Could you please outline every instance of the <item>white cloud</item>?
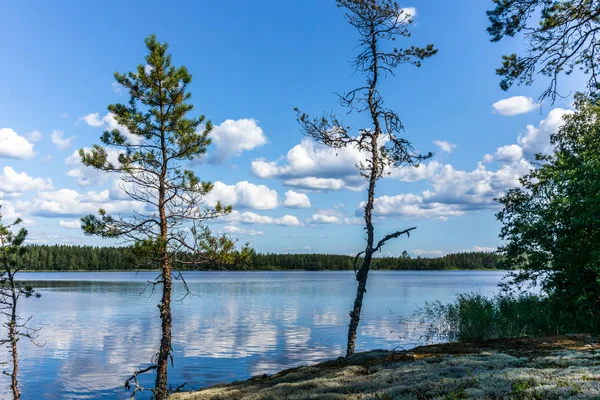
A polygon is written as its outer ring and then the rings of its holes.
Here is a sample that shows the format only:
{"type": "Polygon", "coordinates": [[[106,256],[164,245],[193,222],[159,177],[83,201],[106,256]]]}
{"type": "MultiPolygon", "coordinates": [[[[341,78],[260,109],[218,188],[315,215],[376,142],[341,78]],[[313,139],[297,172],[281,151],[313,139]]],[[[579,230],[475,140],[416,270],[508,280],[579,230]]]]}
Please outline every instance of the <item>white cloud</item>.
{"type": "Polygon", "coordinates": [[[491,163],[494,159],[494,156],[491,154],[484,154],[482,162],[486,164],[487,164],[491,163]]]}
{"type": "Polygon", "coordinates": [[[299,144],[290,149],[285,157],[285,163],[281,164],[274,161],[269,162],[263,159],[253,160],[251,169],[254,175],[263,179],[283,179],[283,185],[310,190],[338,190],[342,189],[353,190],[360,190],[366,186],[365,180],[360,176],[356,165],[365,160],[365,156],[353,147],[334,149],[314,142],[306,138],[299,144]]]}
{"type": "Polygon", "coordinates": [[[310,200],[306,194],[295,192],[289,189],[285,194],[284,206],[290,208],[310,208],[311,206],[310,200]]]}
{"type": "Polygon", "coordinates": [[[31,159],[35,154],[33,150],[34,145],[24,137],[20,136],[13,130],[9,128],[0,128],[0,157],[20,159],[31,159]]]}
{"type": "Polygon", "coordinates": [[[519,145],[514,144],[508,145],[498,148],[496,152],[495,158],[497,161],[504,162],[513,163],[518,161],[523,158],[523,149],[519,145]]]}
{"type": "Polygon", "coordinates": [[[414,20],[414,19],[417,15],[417,9],[414,7],[404,7],[399,9],[399,11],[398,22],[402,22],[408,19],[414,20]]]}
{"type": "Polygon", "coordinates": [[[451,153],[454,148],[458,146],[456,144],[452,144],[446,141],[442,141],[436,140],[432,142],[434,144],[440,148],[440,150],[447,153],[451,153]]]}
{"type": "Polygon", "coordinates": [[[80,229],[81,227],[80,220],[76,219],[72,220],[66,220],[66,221],[61,219],[60,221],[59,219],[59,226],[62,227],[72,229],[80,229]]]}
{"type": "Polygon", "coordinates": [[[407,182],[413,182],[425,179],[429,179],[439,172],[443,165],[437,161],[433,160],[426,163],[421,163],[418,167],[414,167],[408,166],[401,168],[392,169],[389,177],[402,181],[407,182]]]}
{"type": "Polygon", "coordinates": [[[555,134],[564,122],[563,117],[568,114],[572,114],[573,111],[560,108],[555,108],[549,112],[548,117],[541,121],[538,128],[531,124],[526,126],[526,132],[518,137],[518,142],[523,149],[528,159],[533,159],[533,155],[536,153],[550,153],[552,150],[550,142],[550,135],[555,134]]]}
{"type": "MultiPolygon", "coordinates": [[[[394,196],[382,196],[375,199],[374,216],[394,216],[406,218],[434,218],[443,220],[453,216],[459,216],[471,211],[497,207],[497,203],[493,199],[502,196],[507,189],[519,186],[518,178],[531,170],[531,165],[526,161],[521,159],[509,164],[505,164],[495,171],[489,170],[480,162],[475,170],[469,172],[455,169],[450,165],[445,165],[434,175],[429,179],[432,189],[425,190],[420,194],[407,193],[394,196]]],[[[365,202],[361,202],[357,211],[357,215],[362,214],[365,202]]]]}
{"type": "Polygon", "coordinates": [[[0,177],[0,198],[2,198],[4,193],[11,195],[19,195],[26,191],[43,190],[52,190],[52,180],[49,178],[32,178],[24,172],[17,173],[11,166],[5,166],[0,177]]]}
{"type": "Polygon", "coordinates": [[[104,121],[100,118],[99,113],[90,113],[80,118],[80,120],[82,120],[92,127],[100,127],[104,125],[104,121]]]}
{"type": "Polygon", "coordinates": [[[286,226],[299,226],[303,224],[296,217],[288,214],[278,218],[258,214],[251,212],[245,212],[241,213],[235,210],[230,214],[214,222],[221,222],[235,223],[237,222],[247,224],[277,225],[286,226]]]}
{"type": "Polygon", "coordinates": [[[361,218],[357,217],[347,217],[342,213],[335,209],[325,209],[323,210],[319,210],[315,213],[306,221],[310,224],[342,224],[346,225],[353,224],[361,224],[365,221],[361,218]]]}
{"type": "Polygon", "coordinates": [[[493,104],[493,108],[494,112],[506,116],[512,116],[529,112],[539,107],[539,104],[534,102],[531,97],[519,96],[514,96],[509,98],[501,100],[493,104]]]}
{"type": "Polygon", "coordinates": [[[434,250],[414,249],[416,250],[412,250],[408,253],[410,253],[417,256],[436,257],[440,257],[444,255],[444,252],[441,250],[434,250]]]}
{"type": "Polygon", "coordinates": [[[223,228],[223,232],[227,233],[239,235],[260,236],[264,235],[263,234],[263,231],[251,230],[246,230],[232,225],[228,225],[223,228]]]}
{"type": "Polygon", "coordinates": [[[30,142],[37,142],[41,141],[43,137],[42,133],[38,130],[33,130],[32,132],[25,134],[25,138],[30,142]]]}
{"type": "Polygon", "coordinates": [[[109,131],[117,130],[128,139],[130,143],[135,144],[140,144],[140,137],[134,135],[125,127],[119,124],[112,113],[107,113],[102,119],[98,113],[91,113],[79,118],[92,127],[103,127],[109,131]]]}
{"type": "Polygon", "coordinates": [[[144,204],[131,200],[125,201],[110,199],[109,190],[105,190],[100,192],[90,191],[86,193],[80,193],[71,189],[62,189],[54,191],[43,191],[39,192],[33,201],[17,202],[17,209],[25,211],[32,215],[47,217],[80,217],[87,214],[95,214],[101,208],[105,209],[109,214],[121,213],[128,214],[134,211],[143,212],[144,204]]]}
{"type": "Polygon", "coordinates": [[[53,144],[60,150],[64,150],[68,149],[71,145],[73,140],[77,137],[71,136],[67,138],[64,138],[64,132],[58,130],[54,130],[51,135],[51,139],[53,144]]]}
{"type": "Polygon", "coordinates": [[[214,148],[209,151],[209,162],[214,163],[220,163],[227,159],[240,156],[245,151],[249,151],[266,144],[266,138],[261,128],[257,125],[257,121],[253,119],[245,119],[233,120],[229,119],[217,126],[215,126],[209,136],[211,138],[214,148]]]}
{"type": "MultiPolygon", "coordinates": [[[[401,194],[394,196],[382,196],[375,199],[373,215],[378,216],[394,216],[408,218],[435,218],[444,220],[451,216],[460,216],[464,213],[459,206],[437,202],[427,202],[422,195],[409,194],[401,194]]],[[[364,212],[365,202],[361,202],[356,212],[358,214],[364,212]]]]}
{"type": "Polygon", "coordinates": [[[219,181],[214,182],[214,188],[206,197],[206,201],[208,205],[213,206],[219,201],[224,205],[231,205],[240,208],[248,208],[258,210],[264,210],[275,209],[278,205],[278,196],[276,191],[271,189],[264,185],[256,185],[245,181],[239,182],[234,185],[227,185],[219,181]]]}
{"type": "Polygon", "coordinates": [[[497,248],[492,247],[480,246],[472,246],[474,247],[459,250],[454,253],[469,252],[493,252],[497,251],[497,248]]]}
{"type": "MultiPolygon", "coordinates": [[[[70,168],[65,175],[76,178],[77,183],[81,186],[88,186],[101,184],[109,180],[110,174],[92,167],[84,166],[81,162],[81,158],[77,149],[72,154],[65,158],[65,165],[70,168]]],[[[113,164],[118,165],[118,157],[119,151],[113,148],[106,148],[108,159],[113,164]]],[[[84,151],[88,152],[92,149],[85,147],[84,151]]]]}

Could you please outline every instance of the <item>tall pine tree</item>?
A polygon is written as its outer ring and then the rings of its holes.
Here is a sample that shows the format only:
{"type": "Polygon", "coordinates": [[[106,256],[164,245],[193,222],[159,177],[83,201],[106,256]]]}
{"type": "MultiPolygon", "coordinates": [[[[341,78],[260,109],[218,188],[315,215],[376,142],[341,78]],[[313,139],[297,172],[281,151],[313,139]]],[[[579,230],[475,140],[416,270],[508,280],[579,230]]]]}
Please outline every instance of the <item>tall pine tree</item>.
{"type": "Polygon", "coordinates": [[[160,348],[151,365],[136,372],[126,383],[126,388],[134,387],[133,395],[141,389],[137,377],[142,372],[156,371],[154,397],[159,400],[165,399],[169,392],[167,372],[172,350],[171,341],[172,322],[171,301],[174,278],[183,279],[180,268],[194,268],[211,262],[215,254],[220,256],[219,263],[223,258],[223,250],[235,256],[226,258],[229,263],[235,264],[248,255],[247,247],[238,252],[226,237],[216,241],[204,224],[208,220],[220,217],[230,212],[231,208],[217,203],[214,208],[203,208],[203,199],[213,188],[212,183],[201,181],[192,171],[183,168],[185,164],[203,155],[210,143],[209,135],[213,125],[203,117],[187,117],[194,107],[189,103],[191,94],[188,90],[192,77],[185,67],[172,66],[171,55],[167,53],[167,44],[160,43],[153,34],[144,40],[148,51],[144,64],[138,65],[136,71],[125,74],[115,73],[115,80],[130,93],[129,104],[115,104],[108,107],[117,122],[127,130],[105,131],[100,139],[105,147],[96,144],[90,151],[79,150],[83,165],[119,175],[122,190],[132,199],[142,203],[146,211],[123,217],[113,217],[101,209],[98,216],[90,215],[82,218],[82,228],[86,234],[110,238],[121,238],[134,243],[135,249],[161,267],[161,273],[153,283],[162,287],[162,298],[158,305],[161,321],[161,335],[160,348]],[[111,159],[107,147],[118,150],[118,160],[111,159]]]}

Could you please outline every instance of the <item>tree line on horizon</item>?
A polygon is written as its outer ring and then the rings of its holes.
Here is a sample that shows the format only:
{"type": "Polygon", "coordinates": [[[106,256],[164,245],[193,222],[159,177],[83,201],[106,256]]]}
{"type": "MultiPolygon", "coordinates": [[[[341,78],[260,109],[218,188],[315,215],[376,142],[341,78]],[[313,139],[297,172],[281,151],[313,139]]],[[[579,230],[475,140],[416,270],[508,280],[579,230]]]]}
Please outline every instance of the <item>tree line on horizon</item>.
{"type": "MultiPolygon", "coordinates": [[[[152,269],[159,269],[159,266],[141,262],[133,247],[110,247],[59,245],[27,245],[27,250],[16,262],[19,267],[31,271],[106,271],[152,269]]],[[[201,270],[224,270],[247,271],[279,270],[283,271],[304,270],[316,271],[327,270],[353,270],[354,257],[348,255],[330,254],[296,254],[258,253],[252,252],[248,260],[242,263],[229,265],[211,264],[203,265],[201,270]]],[[[373,257],[373,268],[384,270],[421,270],[474,269],[507,269],[502,256],[489,252],[461,252],[448,254],[440,257],[411,257],[405,252],[400,257],[373,257]]]]}

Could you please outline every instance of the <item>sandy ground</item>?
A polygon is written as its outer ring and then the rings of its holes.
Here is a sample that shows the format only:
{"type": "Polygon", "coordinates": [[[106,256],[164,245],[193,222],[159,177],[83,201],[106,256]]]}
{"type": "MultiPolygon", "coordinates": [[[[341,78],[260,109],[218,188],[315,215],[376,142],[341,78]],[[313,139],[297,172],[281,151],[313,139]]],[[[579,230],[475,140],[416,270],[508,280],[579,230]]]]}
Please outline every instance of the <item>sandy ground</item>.
{"type": "Polygon", "coordinates": [[[312,366],[300,367],[282,371],[272,376],[260,376],[244,381],[210,387],[196,392],[174,394],[170,400],[242,400],[268,399],[277,400],[294,400],[317,399],[332,400],[351,399],[515,399],[519,400],[568,399],[600,399],[600,337],[576,335],[569,336],[496,340],[480,343],[453,343],[420,347],[407,351],[394,352],[378,350],[357,354],[350,358],[329,361],[312,366]]]}

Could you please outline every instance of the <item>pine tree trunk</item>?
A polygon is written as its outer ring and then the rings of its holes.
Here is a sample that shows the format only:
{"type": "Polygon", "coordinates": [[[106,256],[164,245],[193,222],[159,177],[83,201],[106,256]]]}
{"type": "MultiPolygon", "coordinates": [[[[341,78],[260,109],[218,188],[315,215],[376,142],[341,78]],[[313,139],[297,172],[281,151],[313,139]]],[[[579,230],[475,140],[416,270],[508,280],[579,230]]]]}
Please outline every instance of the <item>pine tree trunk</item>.
{"type": "MultiPolygon", "coordinates": [[[[171,303],[172,281],[171,266],[169,262],[167,246],[167,238],[168,232],[165,205],[165,185],[167,166],[167,149],[166,145],[164,124],[161,122],[161,145],[163,162],[159,185],[159,204],[161,252],[163,290],[161,302],[159,306],[162,327],[161,340],[157,363],[157,369],[154,395],[157,400],[165,400],[168,396],[168,363],[170,358],[171,348],[171,338],[172,322],[171,303]]],[[[165,115],[162,104],[160,110],[161,115],[165,115]]]]}
{"type": "Polygon", "coordinates": [[[11,387],[13,394],[13,400],[20,400],[21,396],[18,386],[18,372],[19,366],[18,362],[17,341],[18,343],[16,328],[16,316],[17,298],[14,287],[14,282],[12,276],[10,276],[10,282],[12,286],[12,310],[11,319],[9,327],[9,338],[11,342],[11,346],[12,358],[13,366],[11,376],[11,387]]]}
{"type": "Polygon", "coordinates": [[[171,269],[167,259],[163,263],[163,270],[162,274],[163,284],[163,290],[161,303],[159,304],[162,326],[162,330],[160,347],[157,364],[157,369],[155,387],[155,398],[158,400],[166,399],[168,395],[167,385],[168,381],[167,368],[171,350],[171,338],[172,318],[170,305],[171,301],[172,282],[171,269]]]}

